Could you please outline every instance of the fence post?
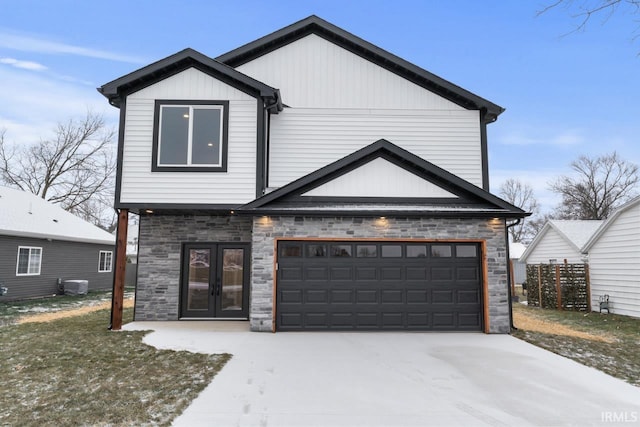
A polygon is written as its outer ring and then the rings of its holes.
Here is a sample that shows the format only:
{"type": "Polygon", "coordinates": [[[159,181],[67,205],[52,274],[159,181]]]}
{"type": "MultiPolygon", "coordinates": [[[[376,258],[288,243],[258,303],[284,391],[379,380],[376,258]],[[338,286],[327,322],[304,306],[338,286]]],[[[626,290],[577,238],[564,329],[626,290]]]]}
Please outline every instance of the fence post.
{"type": "Polygon", "coordinates": [[[542,284],[541,269],[541,265],[538,265],[538,285],[539,303],[539,307],[542,308],[543,308],[542,303],[542,284]]]}
{"type": "Polygon", "coordinates": [[[560,270],[560,266],[556,264],[555,269],[555,281],[557,296],[557,309],[560,310],[562,309],[562,302],[561,287],[560,270]]]}
{"type": "Polygon", "coordinates": [[[590,280],[589,264],[585,262],[584,266],[585,270],[586,294],[587,292],[587,311],[590,312],[592,311],[591,299],[590,280]]]}

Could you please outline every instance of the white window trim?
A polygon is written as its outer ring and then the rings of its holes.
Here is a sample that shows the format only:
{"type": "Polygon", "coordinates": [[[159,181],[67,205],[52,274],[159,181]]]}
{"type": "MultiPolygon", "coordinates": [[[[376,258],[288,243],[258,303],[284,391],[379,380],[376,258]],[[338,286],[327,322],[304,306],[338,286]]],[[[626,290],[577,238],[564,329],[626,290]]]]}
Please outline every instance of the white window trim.
{"type": "Polygon", "coordinates": [[[224,110],[224,105],[216,105],[196,104],[192,105],[186,104],[162,104],[160,108],[158,127],[158,154],[156,160],[156,167],[222,167],[223,164],[224,110]],[[162,146],[162,128],[163,110],[166,108],[177,108],[175,107],[189,108],[189,118],[187,142],[187,160],[186,164],[164,164],[160,162],[162,146]],[[194,109],[211,109],[220,111],[220,116],[219,145],[218,162],[214,164],[192,164],[193,127],[194,109]]]}
{"type": "Polygon", "coordinates": [[[113,258],[113,251],[105,251],[101,250],[100,252],[99,250],[98,267],[98,272],[102,273],[103,272],[111,272],[112,270],[113,258]],[[103,253],[106,257],[108,253],[109,259],[108,257],[109,263],[107,269],[102,269],[102,259],[103,253]]]}
{"type": "Polygon", "coordinates": [[[16,276],[37,276],[41,274],[42,260],[42,254],[43,252],[42,247],[18,246],[16,265],[16,276]],[[20,259],[20,253],[21,249],[29,249],[28,256],[27,269],[27,273],[19,273],[20,259]],[[31,251],[35,249],[39,250],[38,271],[33,273],[29,273],[31,265],[31,251]]]}

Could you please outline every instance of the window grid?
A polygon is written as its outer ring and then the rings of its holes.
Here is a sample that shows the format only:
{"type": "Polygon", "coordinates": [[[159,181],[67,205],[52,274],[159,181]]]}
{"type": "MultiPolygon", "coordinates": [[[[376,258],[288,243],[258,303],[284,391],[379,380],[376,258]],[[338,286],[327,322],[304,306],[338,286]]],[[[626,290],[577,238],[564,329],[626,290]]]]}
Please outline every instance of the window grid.
{"type": "Polygon", "coordinates": [[[100,251],[99,254],[99,262],[98,271],[101,272],[111,272],[112,268],[112,255],[113,255],[112,251],[100,251]]]}
{"type": "Polygon", "coordinates": [[[40,275],[41,270],[42,248],[40,247],[31,247],[19,246],[18,249],[16,272],[16,276],[21,276],[40,275]]]}

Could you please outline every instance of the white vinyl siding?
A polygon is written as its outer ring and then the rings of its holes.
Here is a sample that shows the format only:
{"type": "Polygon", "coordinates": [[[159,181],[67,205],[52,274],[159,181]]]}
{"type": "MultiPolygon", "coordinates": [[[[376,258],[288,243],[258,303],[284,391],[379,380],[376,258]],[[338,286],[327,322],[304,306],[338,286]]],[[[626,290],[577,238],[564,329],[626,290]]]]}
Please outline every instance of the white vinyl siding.
{"type": "Polygon", "coordinates": [[[381,158],[377,158],[351,171],[303,194],[305,196],[365,197],[407,197],[426,198],[430,197],[441,198],[457,198],[457,196],[414,174],[393,163],[381,158]]]}
{"type": "Polygon", "coordinates": [[[557,263],[563,263],[565,259],[570,263],[583,263],[582,254],[569,242],[559,233],[554,228],[549,228],[537,243],[535,247],[528,256],[526,260],[527,264],[549,263],[551,259],[555,259],[557,263]]]}
{"type": "Polygon", "coordinates": [[[425,110],[302,109],[287,108],[271,120],[269,187],[279,187],[318,169],[382,138],[478,186],[482,186],[482,159],[479,118],[479,111],[467,110],[447,111],[425,110]]]}
{"type": "Polygon", "coordinates": [[[640,205],[635,205],[619,215],[606,229],[589,250],[589,259],[591,286],[592,306],[594,310],[598,310],[598,298],[607,293],[610,297],[611,313],[640,317],[640,205]]]}
{"type": "Polygon", "coordinates": [[[235,204],[249,202],[255,198],[256,174],[257,103],[256,99],[198,70],[191,68],[127,96],[126,109],[121,192],[120,201],[126,203],[216,204],[235,204]],[[151,172],[153,133],[154,105],[156,99],[171,100],[229,100],[229,120],[227,172],[151,172]]]}
{"type": "Polygon", "coordinates": [[[456,104],[417,85],[343,48],[316,35],[312,34],[237,67],[237,70],[280,90],[285,104],[292,107],[336,108],[432,109],[461,111],[465,109],[456,104]]]}

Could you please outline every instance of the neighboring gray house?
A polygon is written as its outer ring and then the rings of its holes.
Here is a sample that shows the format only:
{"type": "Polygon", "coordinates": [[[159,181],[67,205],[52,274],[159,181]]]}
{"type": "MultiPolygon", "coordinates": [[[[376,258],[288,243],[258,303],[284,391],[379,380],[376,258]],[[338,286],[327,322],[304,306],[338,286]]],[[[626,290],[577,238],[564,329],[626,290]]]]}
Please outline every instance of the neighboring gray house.
{"type": "Polygon", "coordinates": [[[89,290],[110,289],[112,285],[113,256],[115,239],[112,235],[33,194],[10,188],[0,187],[0,284],[8,289],[8,293],[0,298],[0,301],[55,295],[60,291],[62,280],[88,280],[89,290]]]}
{"type": "Polygon", "coordinates": [[[103,85],[99,90],[120,113],[116,203],[122,226],[126,226],[126,211],[140,214],[135,320],[222,319],[247,319],[253,331],[330,330],[454,330],[505,333],[510,332],[506,220],[527,216],[522,210],[489,193],[487,128],[504,109],[313,15],[214,59],[189,48],[103,85]]]}
{"type": "Polygon", "coordinates": [[[526,281],[526,263],[522,262],[521,258],[526,248],[525,244],[518,242],[509,242],[509,256],[512,264],[513,274],[514,283],[520,285],[526,281]]]}
{"type": "Polygon", "coordinates": [[[520,262],[527,264],[535,264],[562,263],[566,260],[569,263],[585,263],[585,258],[581,251],[582,247],[593,235],[603,222],[599,220],[549,220],[543,227],[526,249],[520,258],[520,262]]]}
{"type": "Polygon", "coordinates": [[[591,295],[592,299],[591,304],[594,310],[598,310],[600,296],[609,295],[609,307],[611,313],[640,317],[640,197],[634,199],[617,209],[604,223],[582,248],[583,253],[588,254],[590,271],[591,295]]]}

